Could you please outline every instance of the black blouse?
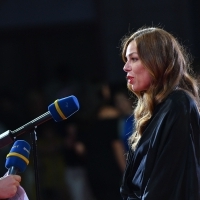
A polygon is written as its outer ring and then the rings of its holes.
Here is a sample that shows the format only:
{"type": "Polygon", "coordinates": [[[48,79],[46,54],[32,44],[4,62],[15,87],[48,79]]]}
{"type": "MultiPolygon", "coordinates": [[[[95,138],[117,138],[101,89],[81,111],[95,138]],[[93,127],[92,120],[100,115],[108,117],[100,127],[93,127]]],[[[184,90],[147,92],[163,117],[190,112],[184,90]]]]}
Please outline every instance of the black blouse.
{"type": "Polygon", "coordinates": [[[123,200],[200,200],[200,116],[195,104],[191,97],[185,92],[181,90],[176,90],[167,97],[165,101],[160,104],[156,107],[155,111],[142,136],[135,151],[129,150],[127,161],[126,169],[123,177],[123,181],[120,190],[123,200]]]}

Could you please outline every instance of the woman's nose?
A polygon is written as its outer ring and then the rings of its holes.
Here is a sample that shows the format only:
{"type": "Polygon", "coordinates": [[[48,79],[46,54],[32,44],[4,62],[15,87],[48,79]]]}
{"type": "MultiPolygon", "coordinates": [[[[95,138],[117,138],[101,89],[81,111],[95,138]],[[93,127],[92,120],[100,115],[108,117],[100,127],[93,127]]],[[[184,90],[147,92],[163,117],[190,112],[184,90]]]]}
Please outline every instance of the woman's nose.
{"type": "Polygon", "coordinates": [[[131,68],[128,62],[126,62],[123,68],[124,71],[127,72],[131,71],[131,68]]]}

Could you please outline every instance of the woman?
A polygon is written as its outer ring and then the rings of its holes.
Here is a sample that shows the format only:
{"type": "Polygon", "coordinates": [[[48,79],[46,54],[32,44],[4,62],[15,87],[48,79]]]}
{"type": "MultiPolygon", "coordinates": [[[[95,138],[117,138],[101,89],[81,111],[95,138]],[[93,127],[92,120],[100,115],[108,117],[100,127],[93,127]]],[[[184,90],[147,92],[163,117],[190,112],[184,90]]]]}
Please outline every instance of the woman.
{"type": "Polygon", "coordinates": [[[121,188],[121,194],[124,200],[134,200],[138,199],[145,200],[200,200],[200,129],[199,98],[197,81],[191,72],[188,55],[183,48],[171,34],[159,28],[141,28],[136,32],[129,36],[124,37],[122,43],[122,57],[125,63],[123,70],[127,73],[127,88],[138,97],[134,111],[135,122],[134,127],[134,132],[129,139],[130,143],[130,149],[128,154],[126,167],[121,188]]]}

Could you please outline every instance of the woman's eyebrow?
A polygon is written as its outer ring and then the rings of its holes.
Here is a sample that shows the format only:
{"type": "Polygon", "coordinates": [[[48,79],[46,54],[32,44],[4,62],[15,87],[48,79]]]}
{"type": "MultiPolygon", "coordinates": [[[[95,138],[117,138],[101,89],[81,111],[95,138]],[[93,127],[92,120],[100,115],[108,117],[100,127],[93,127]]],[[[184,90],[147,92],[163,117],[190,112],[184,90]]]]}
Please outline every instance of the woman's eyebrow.
{"type": "Polygon", "coordinates": [[[134,54],[137,54],[137,52],[133,52],[129,53],[129,54],[125,56],[126,58],[134,54]]]}

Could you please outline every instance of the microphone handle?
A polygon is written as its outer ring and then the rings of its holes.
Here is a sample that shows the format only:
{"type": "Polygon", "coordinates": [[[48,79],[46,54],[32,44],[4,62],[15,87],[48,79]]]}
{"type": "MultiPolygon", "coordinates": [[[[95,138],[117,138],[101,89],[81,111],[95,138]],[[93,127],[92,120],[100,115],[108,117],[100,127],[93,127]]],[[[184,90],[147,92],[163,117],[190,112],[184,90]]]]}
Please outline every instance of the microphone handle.
{"type": "Polygon", "coordinates": [[[13,167],[10,167],[8,171],[8,175],[16,175],[18,173],[18,169],[16,167],[12,166],[13,167]]]}

